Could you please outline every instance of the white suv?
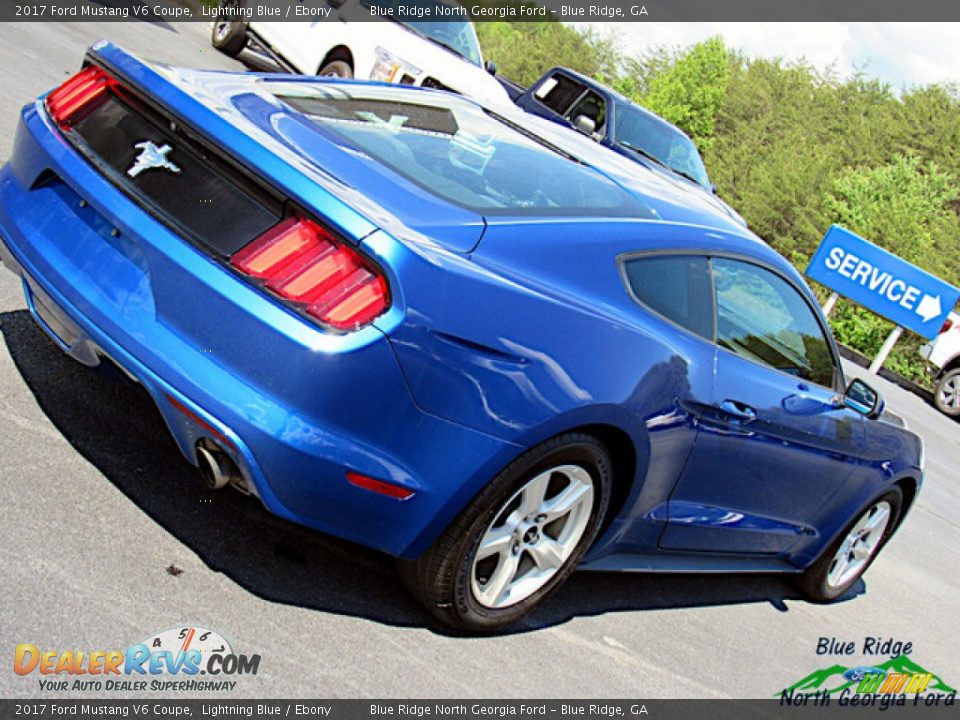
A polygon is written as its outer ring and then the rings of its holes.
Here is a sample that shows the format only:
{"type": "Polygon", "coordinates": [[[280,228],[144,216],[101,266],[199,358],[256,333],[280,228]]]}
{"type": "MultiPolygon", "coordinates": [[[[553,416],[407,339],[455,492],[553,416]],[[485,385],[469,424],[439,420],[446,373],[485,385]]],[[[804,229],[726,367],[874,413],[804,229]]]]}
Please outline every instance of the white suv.
{"type": "Polygon", "coordinates": [[[920,349],[921,356],[930,364],[931,368],[936,374],[936,386],[934,392],[935,405],[941,411],[951,417],[960,417],[960,314],[951,312],[938,336],[920,349]]]}
{"type": "Polygon", "coordinates": [[[331,10],[331,19],[317,22],[238,22],[230,19],[238,16],[234,10],[243,0],[221,0],[220,13],[212,27],[211,41],[214,47],[232,56],[239,54],[247,46],[268,56],[287,70],[302,74],[365,79],[454,91],[494,105],[509,105],[511,101],[505,89],[495,77],[495,65],[484,62],[473,25],[468,20],[424,21],[391,20],[379,21],[361,20],[371,16],[370,0],[328,0],[331,10]]]}

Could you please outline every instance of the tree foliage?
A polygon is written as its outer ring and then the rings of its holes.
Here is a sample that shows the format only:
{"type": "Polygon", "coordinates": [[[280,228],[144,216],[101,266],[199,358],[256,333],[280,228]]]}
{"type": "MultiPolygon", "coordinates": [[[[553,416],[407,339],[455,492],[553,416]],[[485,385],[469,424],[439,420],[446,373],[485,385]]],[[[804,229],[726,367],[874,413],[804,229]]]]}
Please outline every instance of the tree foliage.
{"type": "Polygon", "coordinates": [[[721,38],[715,37],[696,45],[649,79],[647,88],[639,98],[640,103],[670,122],[684,129],[703,151],[708,148],[713,140],[715,119],[728,87],[729,71],[726,49],[721,38]]]}
{"type": "Polygon", "coordinates": [[[888,164],[863,169],[847,168],[841,171],[826,194],[824,203],[827,214],[840,224],[911,262],[935,261],[931,254],[935,233],[956,218],[947,205],[957,198],[957,190],[952,177],[931,163],[921,166],[918,157],[898,155],[888,164]]]}
{"type": "Polygon", "coordinates": [[[618,75],[617,63],[619,57],[610,40],[602,39],[591,31],[585,31],[557,22],[531,22],[513,23],[497,21],[476,23],[476,28],[485,56],[495,61],[501,74],[525,86],[531,85],[547,70],[556,66],[570,67],[582,73],[608,81],[618,75]]]}

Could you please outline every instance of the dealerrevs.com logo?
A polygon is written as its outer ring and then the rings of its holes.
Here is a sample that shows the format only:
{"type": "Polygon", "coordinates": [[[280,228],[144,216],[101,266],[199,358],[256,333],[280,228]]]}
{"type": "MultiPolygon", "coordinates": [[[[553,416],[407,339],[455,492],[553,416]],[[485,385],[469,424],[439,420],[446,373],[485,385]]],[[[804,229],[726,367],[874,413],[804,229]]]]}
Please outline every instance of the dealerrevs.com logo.
{"type": "Polygon", "coordinates": [[[184,626],[157,633],[122,650],[70,650],[43,649],[32,643],[17,644],[14,656],[14,672],[21,676],[36,676],[41,691],[173,691],[233,691],[238,681],[233,677],[258,674],[260,654],[247,655],[235,653],[229,642],[215,631],[195,626],[184,626]]]}

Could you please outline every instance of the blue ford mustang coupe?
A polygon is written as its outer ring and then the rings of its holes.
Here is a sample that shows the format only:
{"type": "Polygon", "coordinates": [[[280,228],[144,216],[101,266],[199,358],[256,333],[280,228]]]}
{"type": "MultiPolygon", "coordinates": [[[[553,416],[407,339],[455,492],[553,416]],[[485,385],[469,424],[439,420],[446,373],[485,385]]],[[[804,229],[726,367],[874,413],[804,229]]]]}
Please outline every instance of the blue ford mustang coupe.
{"type": "Polygon", "coordinates": [[[592,143],[518,111],[507,118],[462,97],[437,91],[312,78],[183,70],[142,61],[104,42],[92,48],[80,73],[23,111],[12,157],[0,173],[0,242],[3,263],[21,278],[31,314],[65,353],[90,366],[109,358],[150,392],[184,455],[213,488],[233,484],[282,517],[396,555],[406,583],[435,616],[458,628],[487,631],[517,620],[555,590],[576,566],[599,570],[794,573],[811,599],[839,598],[855,583],[902,520],[922,483],[923,443],[884,412],[878,395],[859,380],[846,386],[833,339],[809,289],[789,263],[727,215],[651,171],[594,167],[592,143]]]}

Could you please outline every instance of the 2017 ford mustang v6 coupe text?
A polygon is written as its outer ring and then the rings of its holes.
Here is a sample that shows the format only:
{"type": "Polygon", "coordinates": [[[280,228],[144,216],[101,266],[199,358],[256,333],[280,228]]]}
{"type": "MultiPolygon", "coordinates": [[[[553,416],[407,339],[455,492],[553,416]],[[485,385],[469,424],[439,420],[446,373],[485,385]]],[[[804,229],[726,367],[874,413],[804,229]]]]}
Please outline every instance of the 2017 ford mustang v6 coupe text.
{"type": "Polygon", "coordinates": [[[348,81],[184,70],[145,62],[105,42],[92,48],[80,73],[23,111],[12,157],[0,173],[0,245],[3,263],[20,276],[31,314],[60,347],[83,364],[113,361],[149,390],[183,453],[214,487],[235,484],[282,517],[397,555],[405,582],[430,610],[448,624],[472,630],[495,629],[518,619],[558,587],[573,569],[672,571],[756,571],[794,573],[811,599],[828,602],[852,587],[902,520],[923,482],[921,440],[885,415],[878,395],[859,380],[846,385],[835,345],[812,294],[792,266],[731,218],[654,173],[634,173],[629,183],[589,164],[591,142],[542,131],[535,118],[500,115],[456,94],[348,81]]]}

